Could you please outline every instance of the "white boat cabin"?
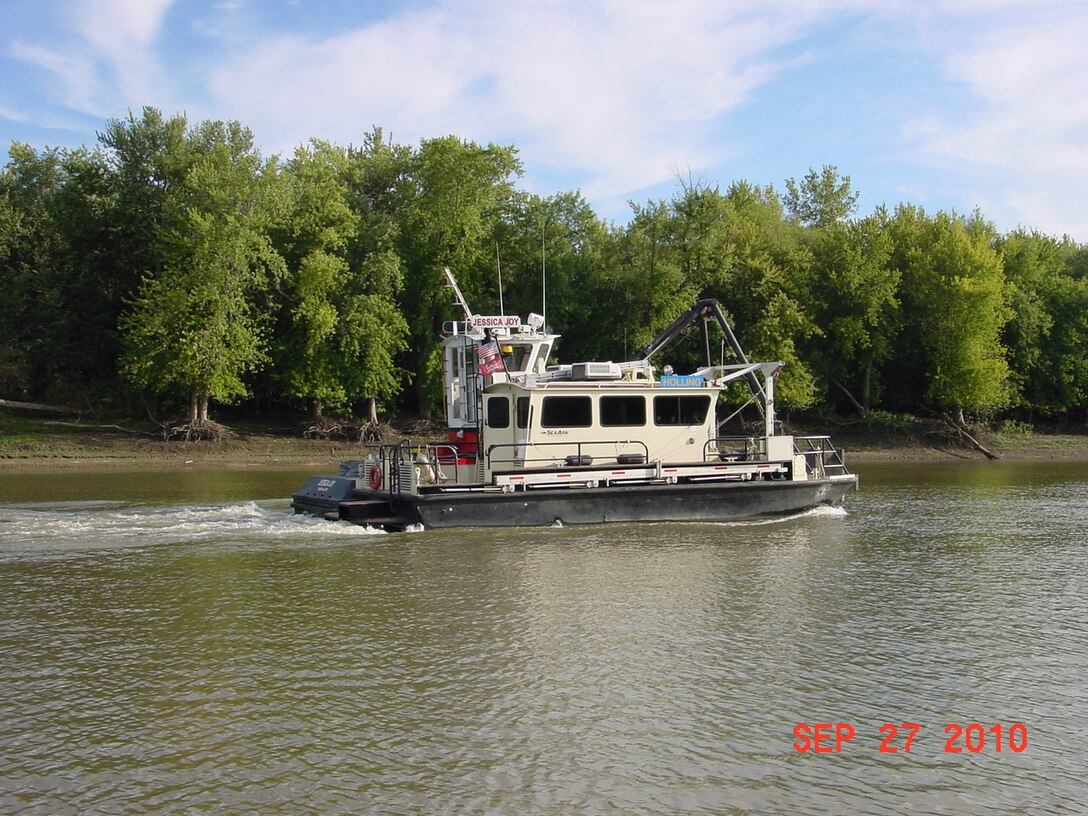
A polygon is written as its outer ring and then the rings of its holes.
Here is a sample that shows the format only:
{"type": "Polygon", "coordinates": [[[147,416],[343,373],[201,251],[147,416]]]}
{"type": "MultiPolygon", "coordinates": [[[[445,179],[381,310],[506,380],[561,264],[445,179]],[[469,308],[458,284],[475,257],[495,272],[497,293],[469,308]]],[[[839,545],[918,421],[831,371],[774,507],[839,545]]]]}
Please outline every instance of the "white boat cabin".
{"type": "Polygon", "coordinates": [[[793,460],[793,438],[773,435],[773,375],[781,363],[756,363],[708,368],[687,376],[666,375],[658,378],[649,361],[576,363],[571,365],[548,365],[557,336],[545,330],[543,317],[533,314],[524,325],[517,316],[476,316],[465,306],[466,321],[447,324],[443,341],[446,415],[450,439],[463,463],[473,460],[472,480],[491,481],[496,473],[517,469],[565,468],[609,465],[647,465],[654,462],[687,463],[775,458],[793,460]],[[767,386],[767,432],[763,438],[731,440],[726,446],[718,435],[716,410],[719,394],[734,380],[760,372],[767,386]]]}

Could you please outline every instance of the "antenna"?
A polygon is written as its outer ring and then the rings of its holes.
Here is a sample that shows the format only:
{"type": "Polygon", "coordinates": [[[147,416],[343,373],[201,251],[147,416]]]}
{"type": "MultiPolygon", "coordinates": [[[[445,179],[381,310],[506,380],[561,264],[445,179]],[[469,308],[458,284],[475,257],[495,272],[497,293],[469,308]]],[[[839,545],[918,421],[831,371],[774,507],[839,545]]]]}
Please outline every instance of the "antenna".
{"type": "Polygon", "coordinates": [[[503,289],[501,271],[501,265],[499,251],[499,246],[496,240],[495,249],[496,247],[496,262],[498,277],[500,308],[500,315],[505,316],[503,301],[503,289]]]}
{"type": "Polygon", "coordinates": [[[542,251],[541,263],[542,269],[542,316],[545,320],[546,326],[546,258],[545,233],[547,221],[546,216],[542,224],[542,237],[541,241],[542,251]]]}

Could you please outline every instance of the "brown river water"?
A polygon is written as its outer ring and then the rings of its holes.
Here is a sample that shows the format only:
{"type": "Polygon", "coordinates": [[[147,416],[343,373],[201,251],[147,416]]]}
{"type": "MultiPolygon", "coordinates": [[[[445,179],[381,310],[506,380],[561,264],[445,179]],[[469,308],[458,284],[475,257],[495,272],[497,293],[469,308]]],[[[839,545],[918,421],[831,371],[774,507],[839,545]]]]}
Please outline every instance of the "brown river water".
{"type": "Polygon", "coordinates": [[[1088,468],[1081,462],[862,465],[860,491],[839,508],[746,523],[427,531],[387,534],[292,515],[286,498],[308,474],[295,471],[0,472],[0,814],[887,814],[1085,813],[1088,739],[1088,468]]]}

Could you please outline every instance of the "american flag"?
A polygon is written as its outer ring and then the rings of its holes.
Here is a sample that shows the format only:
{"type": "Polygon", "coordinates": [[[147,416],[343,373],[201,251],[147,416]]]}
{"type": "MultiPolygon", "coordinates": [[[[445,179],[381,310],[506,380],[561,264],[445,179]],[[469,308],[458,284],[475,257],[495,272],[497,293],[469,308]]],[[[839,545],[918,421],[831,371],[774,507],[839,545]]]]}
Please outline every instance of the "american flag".
{"type": "Polygon", "coordinates": [[[500,352],[497,342],[493,340],[488,342],[480,344],[477,348],[477,354],[479,362],[479,369],[480,373],[486,376],[505,371],[505,365],[500,352]]]}

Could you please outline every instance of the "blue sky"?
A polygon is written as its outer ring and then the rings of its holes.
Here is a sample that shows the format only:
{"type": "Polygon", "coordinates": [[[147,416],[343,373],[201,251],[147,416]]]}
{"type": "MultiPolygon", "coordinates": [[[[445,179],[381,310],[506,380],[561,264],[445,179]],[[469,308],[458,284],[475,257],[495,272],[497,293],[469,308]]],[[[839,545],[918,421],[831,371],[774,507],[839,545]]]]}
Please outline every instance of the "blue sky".
{"type": "Polygon", "coordinates": [[[0,11],[0,141],[25,141],[36,148],[92,145],[108,120],[147,105],[199,119],[236,119],[250,127],[265,154],[287,154],[311,137],[356,145],[374,124],[403,144],[446,134],[519,147],[526,171],[521,186],[543,195],[579,188],[601,216],[625,223],[629,202],[671,197],[681,176],[724,186],[739,179],[784,189],[784,180],[830,163],[852,178],[863,213],[902,202],[964,213],[978,207],[1004,231],[1023,226],[1088,242],[1088,2],[1081,0],[583,0],[354,1],[348,0],[3,0],[0,11]]]}

